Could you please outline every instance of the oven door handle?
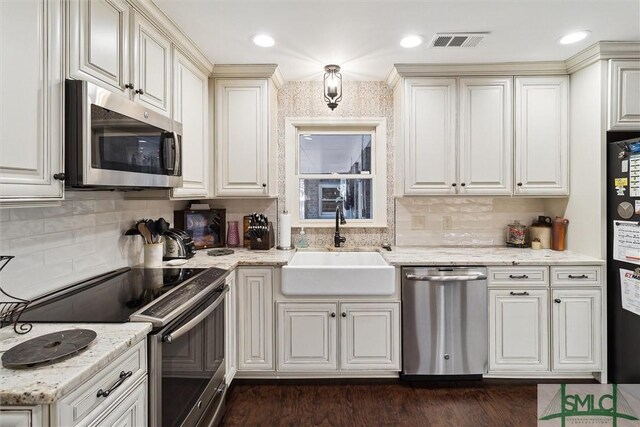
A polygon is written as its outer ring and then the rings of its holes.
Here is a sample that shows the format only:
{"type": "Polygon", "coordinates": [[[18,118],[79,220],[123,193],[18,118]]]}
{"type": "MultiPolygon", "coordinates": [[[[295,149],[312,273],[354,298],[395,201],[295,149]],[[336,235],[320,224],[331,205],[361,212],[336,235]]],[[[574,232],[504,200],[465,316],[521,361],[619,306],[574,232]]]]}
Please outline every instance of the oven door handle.
{"type": "Polygon", "coordinates": [[[226,295],[229,291],[229,285],[226,285],[223,290],[221,294],[212,304],[199,314],[188,322],[182,326],[171,333],[162,336],[162,341],[169,344],[180,337],[186,333],[194,327],[215,310],[223,301],[226,295]]]}

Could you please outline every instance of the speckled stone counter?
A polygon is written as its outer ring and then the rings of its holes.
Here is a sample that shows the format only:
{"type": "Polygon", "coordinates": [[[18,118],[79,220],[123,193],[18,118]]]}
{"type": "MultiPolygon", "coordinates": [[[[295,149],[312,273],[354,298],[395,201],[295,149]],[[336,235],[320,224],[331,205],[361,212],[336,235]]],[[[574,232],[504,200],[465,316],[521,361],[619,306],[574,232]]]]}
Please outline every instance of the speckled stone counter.
{"type": "Polygon", "coordinates": [[[40,324],[34,323],[31,331],[24,335],[17,335],[11,326],[0,329],[0,355],[15,345],[35,337],[67,329],[91,329],[97,333],[96,339],[77,355],[63,359],[59,362],[26,369],[10,369],[0,366],[0,405],[30,405],[49,404],[58,400],[91,378],[103,368],[145,337],[151,329],[151,323],[99,324],[40,324]]]}
{"type": "Polygon", "coordinates": [[[454,248],[432,247],[394,247],[392,251],[381,251],[383,256],[389,264],[397,266],[414,265],[475,265],[479,266],[514,265],[601,265],[606,262],[600,259],[567,251],[559,252],[546,249],[537,250],[501,247],[458,247],[454,248]]]}
{"type": "MultiPolygon", "coordinates": [[[[393,247],[391,252],[378,248],[347,248],[305,248],[304,251],[379,251],[390,265],[398,266],[411,265],[484,265],[490,266],[505,265],[603,265],[605,261],[592,257],[568,251],[537,250],[501,247],[393,247]]],[[[267,251],[253,251],[242,248],[235,248],[235,254],[217,257],[207,256],[207,250],[199,250],[196,255],[180,267],[216,267],[226,269],[232,269],[238,266],[279,266],[286,265],[296,251],[282,251],[274,249],[267,251]]]]}
{"type": "MultiPolygon", "coordinates": [[[[233,248],[235,254],[220,256],[211,256],[207,255],[208,249],[198,250],[193,258],[189,259],[186,263],[179,266],[185,268],[198,268],[215,267],[229,270],[243,265],[256,266],[279,266],[286,265],[296,251],[284,251],[275,249],[271,249],[266,251],[250,250],[243,248],[233,248]]],[[[165,261],[162,266],[169,267],[165,261]]]]}

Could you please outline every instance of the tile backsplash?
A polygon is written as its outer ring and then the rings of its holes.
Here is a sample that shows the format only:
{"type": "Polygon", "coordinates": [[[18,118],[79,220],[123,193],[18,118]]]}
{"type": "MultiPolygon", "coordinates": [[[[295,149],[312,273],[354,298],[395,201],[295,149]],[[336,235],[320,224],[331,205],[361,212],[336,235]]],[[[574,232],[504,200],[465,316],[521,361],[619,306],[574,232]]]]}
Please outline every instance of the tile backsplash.
{"type": "Polygon", "coordinates": [[[506,239],[506,225],[517,219],[523,224],[530,225],[532,220],[545,213],[544,199],[501,197],[404,197],[396,200],[395,210],[396,224],[396,246],[504,246],[506,239]],[[450,228],[445,229],[445,222],[450,222],[450,228]]]}
{"type": "Polygon", "coordinates": [[[183,209],[184,203],[165,200],[130,200],[124,198],[124,193],[112,192],[89,192],[69,191],[59,207],[0,209],[0,254],[16,256],[0,274],[0,285],[10,293],[23,298],[31,298],[80,280],[114,269],[142,263],[142,239],[136,236],[124,236],[124,232],[131,227],[136,219],[163,217],[173,224],[173,209],[183,209]]]}

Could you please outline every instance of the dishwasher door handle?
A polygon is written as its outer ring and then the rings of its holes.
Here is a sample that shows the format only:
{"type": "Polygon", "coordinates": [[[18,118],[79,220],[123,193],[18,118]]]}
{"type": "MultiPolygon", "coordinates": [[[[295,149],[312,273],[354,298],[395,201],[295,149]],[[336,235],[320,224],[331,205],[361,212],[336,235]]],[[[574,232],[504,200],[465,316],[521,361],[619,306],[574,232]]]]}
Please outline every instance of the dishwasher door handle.
{"type": "Polygon", "coordinates": [[[484,274],[470,275],[461,275],[439,276],[423,275],[405,274],[405,279],[415,281],[421,281],[444,282],[474,281],[477,280],[484,280],[488,277],[484,274]]]}

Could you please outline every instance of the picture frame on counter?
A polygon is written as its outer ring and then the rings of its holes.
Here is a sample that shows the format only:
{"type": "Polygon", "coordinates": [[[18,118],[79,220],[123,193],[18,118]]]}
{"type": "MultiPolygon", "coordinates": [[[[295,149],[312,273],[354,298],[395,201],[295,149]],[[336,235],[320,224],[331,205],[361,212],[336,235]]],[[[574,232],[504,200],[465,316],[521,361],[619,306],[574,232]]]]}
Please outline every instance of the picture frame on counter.
{"type": "Polygon", "coordinates": [[[225,246],[226,226],[226,209],[210,209],[208,210],[184,210],[174,211],[174,217],[175,227],[184,231],[192,237],[196,249],[216,248],[225,246]]]}

